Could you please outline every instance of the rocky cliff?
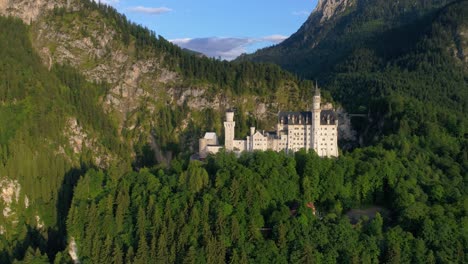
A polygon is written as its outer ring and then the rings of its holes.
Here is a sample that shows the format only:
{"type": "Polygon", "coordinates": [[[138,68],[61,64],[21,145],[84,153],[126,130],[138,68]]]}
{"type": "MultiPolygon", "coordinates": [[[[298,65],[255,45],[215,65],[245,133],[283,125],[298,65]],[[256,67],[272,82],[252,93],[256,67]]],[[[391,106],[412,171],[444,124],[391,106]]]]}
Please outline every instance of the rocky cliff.
{"type": "Polygon", "coordinates": [[[76,4],[71,0],[8,0],[0,0],[0,14],[14,16],[22,19],[25,23],[29,24],[34,21],[35,21],[43,14],[47,11],[55,8],[62,7],[66,7],[70,8],[75,7],[76,9],[76,4]]]}
{"type": "Polygon", "coordinates": [[[350,0],[319,0],[316,7],[311,15],[312,16],[319,16],[320,18],[320,22],[322,23],[343,12],[355,2],[356,1],[350,0]]]}

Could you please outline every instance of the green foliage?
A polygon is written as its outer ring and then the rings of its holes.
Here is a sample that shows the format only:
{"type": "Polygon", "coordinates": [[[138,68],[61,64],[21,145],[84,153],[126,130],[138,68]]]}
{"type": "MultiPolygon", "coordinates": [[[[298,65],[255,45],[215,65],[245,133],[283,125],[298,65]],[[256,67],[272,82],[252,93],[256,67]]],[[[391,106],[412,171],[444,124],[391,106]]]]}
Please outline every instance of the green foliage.
{"type": "MultiPolygon", "coordinates": [[[[155,259],[161,262],[205,262],[210,263],[251,261],[288,263],[309,262],[354,262],[423,263],[430,261],[463,263],[467,252],[464,242],[467,236],[462,231],[467,222],[463,217],[467,212],[462,201],[466,200],[466,183],[457,167],[461,165],[458,160],[451,160],[450,166],[436,165],[441,157],[434,153],[431,145],[424,144],[409,150],[389,147],[390,143],[399,144],[407,140],[403,137],[389,137],[379,146],[356,150],[337,159],[321,159],[315,153],[297,152],[294,157],[281,153],[267,152],[245,153],[238,159],[227,152],[208,157],[207,163],[192,162],[181,173],[171,169],[127,174],[114,183],[106,175],[97,199],[85,199],[76,194],[68,221],[69,235],[78,238],[83,262],[93,262],[99,260],[93,256],[96,249],[92,246],[96,239],[100,241],[112,240],[119,245],[120,255],[134,256],[134,262],[147,261],[141,259],[155,259]],[[344,213],[353,208],[365,207],[371,204],[383,207],[383,212],[364,216],[354,226],[344,213]],[[314,202],[319,211],[315,217],[307,206],[308,202],[314,202]],[[118,232],[106,231],[108,223],[126,226],[117,228],[118,232]],[[440,186],[449,192],[435,192],[431,186],[440,186]],[[105,203],[117,205],[117,210],[111,206],[105,207],[105,203]],[[144,257],[149,248],[154,248],[144,257]],[[91,227],[88,223],[98,223],[91,227]]],[[[85,179],[77,185],[77,191],[88,188],[85,179]]],[[[446,131],[438,136],[459,140],[446,131]]]]}
{"type": "MultiPolygon", "coordinates": [[[[94,138],[97,145],[105,146],[105,151],[114,153],[125,163],[129,156],[124,143],[118,138],[116,125],[104,112],[97,99],[105,93],[107,85],[86,82],[75,70],[67,66],[55,67],[49,72],[43,65],[41,60],[32,47],[29,38],[28,27],[17,19],[0,17],[0,51],[1,55],[0,70],[1,79],[0,84],[0,180],[14,180],[18,182],[19,193],[18,202],[12,205],[13,218],[1,216],[2,226],[8,230],[7,235],[0,243],[0,262],[9,263],[15,259],[24,259],[28,263],[36,263],[49,262],[47,255],[53,256],[65,247],[62,237],[65,231],[65,221],[73,193],[73,188],[84,169],[95,165],[94,158],[89,155],[90,150],[74,154],[69,145],[69,139],[64,131],[70,118],[76,118],[78,124],[94,138]]],[[[93,174],[90,186],[95,183],[93,174]]],[[[91,191],[90,196],[97,195],[91,191]]]]}

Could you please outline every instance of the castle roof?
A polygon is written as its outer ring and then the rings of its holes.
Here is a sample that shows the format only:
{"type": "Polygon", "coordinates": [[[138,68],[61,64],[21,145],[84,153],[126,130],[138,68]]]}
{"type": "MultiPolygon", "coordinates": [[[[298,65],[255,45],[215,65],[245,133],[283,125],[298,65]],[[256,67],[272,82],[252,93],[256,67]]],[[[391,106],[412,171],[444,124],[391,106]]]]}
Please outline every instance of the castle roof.
{"type": "MultiPolygon", "coordinates": [[[[286,125],[312,125],[312,112],[308,111],[306,112],[280,112],[278,116],[278,123],[286,125]]],[[[320,125],[335,125],[335,120],[338,120],[338,116],[334,110],[321,110],[320,117],[320,125]]]]}
{"type": "Polygon", "coordinates": [[[205,139],[216,139],[217,137],[216,133],[214,132],[206,132],[204,138],[205,139]]]}
{"type": "Polygon", "coordinates": [[[339,120],[338,119],[336,112],[332,110],[322,110],[320,114],[320,124],[323,125],[335,125],[335,120],[339,120]]]}
{"type": "Polygon", "coordinates": [[[302,124],[311,125],[312,123],[312,112],[308,111],[309,112],[280,112],[278,116],[278,119],[279,123],[290,125],[297,125],[302,124]]]}

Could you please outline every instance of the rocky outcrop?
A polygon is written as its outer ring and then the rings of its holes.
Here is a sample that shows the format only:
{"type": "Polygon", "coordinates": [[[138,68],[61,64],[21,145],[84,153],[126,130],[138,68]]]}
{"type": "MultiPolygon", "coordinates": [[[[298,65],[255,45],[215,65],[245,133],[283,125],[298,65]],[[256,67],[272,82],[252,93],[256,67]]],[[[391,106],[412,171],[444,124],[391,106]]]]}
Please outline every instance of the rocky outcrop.
{"type": "Polygon", "coordinates": [[[0,235],[7,233],[10,230],[18,224],[21,211],[29,207],[29,200],[27,196],[22,193],[22,189],[20,183],[16,180],[10,179],[6,177],[0,179],[0,208],[2,209],[2,213],[0,215],[0,235]]]}
{"type": "Polygon", "coordinates": [[[178,80],[177,74],[162,66],[163,57],[157,56],[149,56],[143,59],[137,58],[134,54],[134,47],[130,45],[124,45],[115,29],[106,23],[98,13],[94,13],[86,18],[86,23],[78,16],[70,21],[64,22],[59,19],[40,19],[34,26],[34,44],[44,62],[49,68],[54,64],[68,64],[81,71],[88,80],[95,82],[107,82],[111,88],[103,99],[103,107],[106,112],[116,114],[118,118],[120,129],[134,125],[128,120],[136,110],[146,106],[150,113],[154,112],[154,107],[148,106],[147,102],[155,102],[165,96],[173,97],[166,88],[168,84],[178,80]],[[88,27],[84,24],[93,24],[93,27],[88,27]]]}
{"type": "Polygon", "coordinates": [[[21,189],[21,187],[17,180],[11,180],[6,178],[1,180],[0,181],[0,187],[1,191],[0,196],[0,202],[2,202],[3,206],[3,217],[8,218],[9,218],[15,215],[13,207],[13,204],[17,204],[19,201],[21,189]]]}
{"type": "Polygon", "coordinates": [[[357,131],[354,130],[351,123],[351,119],[349,115],[343,108],[339,108],[337,111],[338,116],[339,120],[338,132],[339,140],[341,141],[352,142],[356,142],[357,140],[357,131]]]}
{"type": "Polygon", "coordinates": [[[78,250],[76,242],[74,238],[75,237],[71,237],[68,248],[68,252],[73,262],[73,263],[77,264],[81,263],[80,262],[78,255],[78,250]]]}
{"type": "Polygon", "coordinates": [[[454,56],[457,59],[463,64],[466,71],[468,72],[468,25],[461,27],[457,30],[456,35],[454,42],[454,44],[452,48],[454,56]]]}
{"type": "Polygon", "coordinates": [[[0,14],[4,15],[8,15],[17,17],[23,20],[26,24],[30,24],[33,21],[37,20],[38,17],[45,12],[53,9],[56,7],[71,7],[74,1],[68,0],[6,0],[0,0],[0,14]]]}
{"type": "Polygon", "coordinates": [[[317,14],[321,16],[320,21],[322,23],[328,20],[334,16],[346,10],[346,8],[352,5],[354,1],[352,0],[319,0],[319,1],[312,15],[317,14]]]}
{"type": "MultiPolygon", "coordinates": [[[[99,143],[96,137],[91,137],[84,128],[79,125],[76,118],[69,118],[66,126],[64,130],[64,135],[69,141],[69,146],[74,154],[81,154],[85,149],[93,151],[94,164],[102,168],[106,168],[115,157],[110,153],[99,143]]],[[[62,146],[57,153],[68,157],[62,146]]]]}

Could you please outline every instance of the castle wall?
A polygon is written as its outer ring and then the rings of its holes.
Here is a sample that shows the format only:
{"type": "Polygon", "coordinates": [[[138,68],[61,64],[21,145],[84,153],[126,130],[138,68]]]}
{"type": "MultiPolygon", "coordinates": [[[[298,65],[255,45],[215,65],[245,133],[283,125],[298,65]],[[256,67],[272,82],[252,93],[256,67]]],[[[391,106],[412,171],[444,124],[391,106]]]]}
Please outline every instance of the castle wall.
{"type": "Polygon", "coordinates": [[[199,157],[202,158],[202,159],[207,157],[207,149],[206,151],[207,144],[206,139],[202,138],[203,139],[199,139],[199,157]]]}
{"type": "Polygon", "coordinates": [[[217,136],[212,137],[214,138],[210,138],[206,139],[206,144],[209,145],[219,145],[218,139],[217,136]]]}
{"type": "Polygon", "coordinates": [[[268,142],[267,137],[263,136],[260,132],[256,132],[251,138],[252,142],[252,151],[258,150],[262,151],[266,151],[268,148],[268,142]]]}
{"type": "Polygon", "coordinates": [[[292,151],[294,152],[298,151],[303,148],[308,149],[309,144],[311,135],[310,134],[311,126],[309,125],[304,125],[298,124],[300,125],[288,125],[287,129],[288,131],[288,151],[292,151]]]}
{"type": "Polygon", "coordinates": [[[224,146],[207,146],[206,148],[206,152],[210,154],[215,154],[219,152],[223,147],[224,146]]]}
{"type": "Polygon", "coordinates": [[[337,157],[338,155],[337,136],[337,124],[333,124],[335,125],[323,125],[319,126],[317,138],[317,147],[315,148],[319,156],[324,157],[322,156],[333,157],[331,156],[337,157]]]}
{"type": "Polygon", "coordinates": [[[247,144],[246,140],[234,140],[233,145],[233,150],[236,151],[240,151],[240,152],[248,150],[247,149],[247,144]]]}

